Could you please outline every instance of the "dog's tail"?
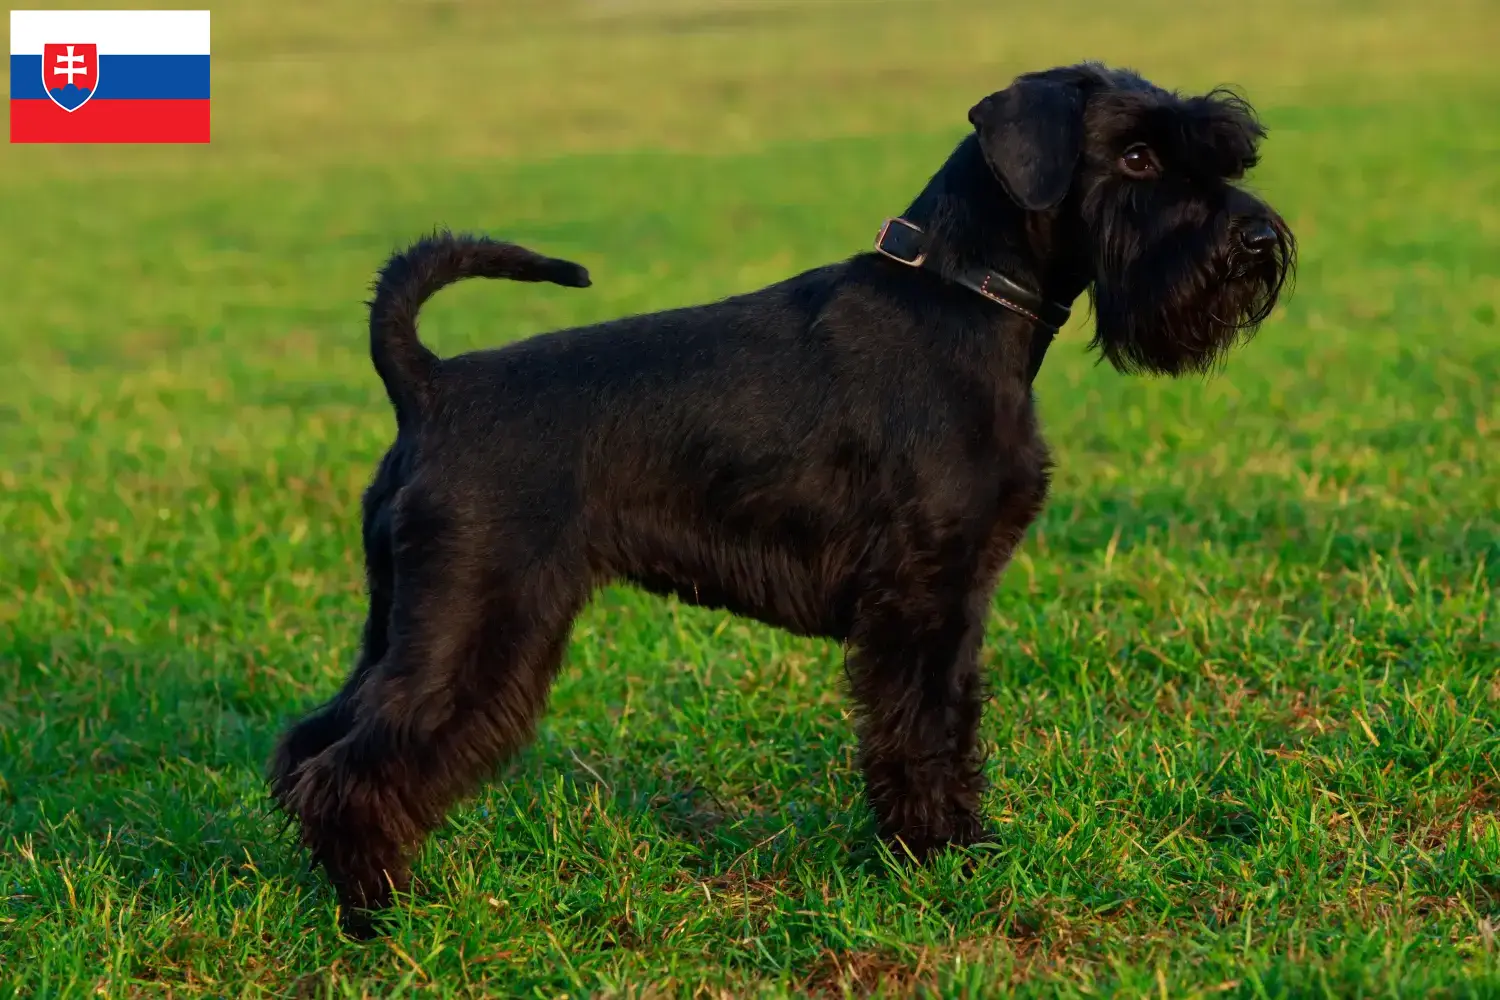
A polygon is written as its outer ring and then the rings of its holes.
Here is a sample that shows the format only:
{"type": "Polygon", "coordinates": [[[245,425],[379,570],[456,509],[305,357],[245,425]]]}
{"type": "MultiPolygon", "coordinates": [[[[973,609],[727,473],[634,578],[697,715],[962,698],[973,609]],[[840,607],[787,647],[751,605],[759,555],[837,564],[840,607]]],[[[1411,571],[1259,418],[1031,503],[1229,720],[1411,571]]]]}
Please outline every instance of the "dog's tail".
{"type": "Polygon", "coordinates": [[[375,280],[370,309],[370,347],[373,364],[385,385],[400,424],[426,413],[433,397],[433,382],[439,358],[421,343],[417,329],[417,314],[425,301],[442,288],[461,279],[477,276],[532,282],[547,282],[570,287],[587,287],[592,283],[585,268],[569,261],[543,256],[520,246],[483,237],[441,231],[392,256],[375,280]]]}

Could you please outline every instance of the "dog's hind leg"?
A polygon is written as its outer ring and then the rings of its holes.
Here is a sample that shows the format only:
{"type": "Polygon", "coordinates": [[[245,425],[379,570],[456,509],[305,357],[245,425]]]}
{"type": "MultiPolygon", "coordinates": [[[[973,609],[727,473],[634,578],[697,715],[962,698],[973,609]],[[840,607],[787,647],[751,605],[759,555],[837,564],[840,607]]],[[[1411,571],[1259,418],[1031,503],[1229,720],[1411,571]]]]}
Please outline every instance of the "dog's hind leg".
{"type": "Polygon", "coordinates": [[[386,655],[395,582],[392,546],[389,501],[392,490],[389,458],[364,498],[363,537],[369,606],[358,659],[343,686],[335,696],[289,728],[281,737],[268,767],[268,779],[273,798],[284,808],[302,763],[327,749],[348,733],[354,723],[357,693],[372,669],[386,655]]]}
{"type": "Polygon", "coordinates": [[[442,820],[450,807],[510,755],[528,743],[565,650],[572,619],[586,598],[586,574],[569,572],[554,560],[517,560],[530,568],[520,577],[505,566],[512,549],[487,543],[483,531],[420,532],[404,546],[398,527],[396,584],[390,647],[358,691],[356,720],[347,735],[304,764],[287,799],[315,859],[325,867],[345,909],[346,926],[359,933],[369,927],[355,910],[381,908],[408,883],[408,856],[442,820]]]}
{"type": "MultiPolygon", "coordinates": [[[[983,617],[977,600],[961,598],[935,603],[930,592],[916,595],[889,591],[863,605],[851,641],[849,675],[857,709],[860,760],[868,798],[883,838],[899,841],[920,861],[949,844],[970,844],[984,837],[979,803],[985,787],[982,748],[978,734],[983,698],[976,657],[982,636],[983,617]]],[[[902,846],[892,845],[900,857],[902,846]]]]}

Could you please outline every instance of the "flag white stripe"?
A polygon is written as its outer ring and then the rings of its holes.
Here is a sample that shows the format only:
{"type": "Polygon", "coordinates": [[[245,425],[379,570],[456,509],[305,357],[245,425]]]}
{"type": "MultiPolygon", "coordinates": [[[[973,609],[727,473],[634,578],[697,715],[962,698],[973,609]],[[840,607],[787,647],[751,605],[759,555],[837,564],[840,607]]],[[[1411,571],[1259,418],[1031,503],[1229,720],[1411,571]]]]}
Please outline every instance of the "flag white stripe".
{"type": "Polygon", "coordinates": [[[41,55],[45,44],[96,43],[100,55],[206,55],[210,53],[210,12],[181,10],[39,11],[10,11],[10,55],[41,55]]]}

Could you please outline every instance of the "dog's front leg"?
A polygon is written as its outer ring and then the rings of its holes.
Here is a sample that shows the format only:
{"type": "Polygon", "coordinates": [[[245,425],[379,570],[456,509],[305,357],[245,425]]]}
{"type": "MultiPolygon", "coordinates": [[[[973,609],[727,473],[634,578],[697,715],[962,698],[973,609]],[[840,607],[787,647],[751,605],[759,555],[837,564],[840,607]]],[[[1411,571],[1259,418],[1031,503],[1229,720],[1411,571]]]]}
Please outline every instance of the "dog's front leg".
{"type": "Polygon", "coordinates": [[[982,618],[963,605],[913,619],[912,608],[931,607],[930,600],[882,601],[862,615],[852,643],[849,665],[852,692],[858,704],[859,754],[868,796],[882,836],[900,843],[921,861],[950,844],[971,844],[984,836],[979,804],[985,787],[983,751],[978,735],[983,700],[976,656],[982,633],[982,618]]]}

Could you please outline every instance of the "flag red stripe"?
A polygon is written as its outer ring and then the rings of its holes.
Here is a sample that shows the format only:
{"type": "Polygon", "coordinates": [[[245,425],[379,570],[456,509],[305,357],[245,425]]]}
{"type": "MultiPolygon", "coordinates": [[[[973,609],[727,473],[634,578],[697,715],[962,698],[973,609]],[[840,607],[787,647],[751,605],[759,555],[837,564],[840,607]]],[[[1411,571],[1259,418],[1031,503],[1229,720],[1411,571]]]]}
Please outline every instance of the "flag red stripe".
{"type": "Polygon", "coordinates": [[[210,100],[92,100],[70,113],[48,100],[11,100],[10,105],[10,142],[15,143],[208,143],[210,138],[210,100]]]}

